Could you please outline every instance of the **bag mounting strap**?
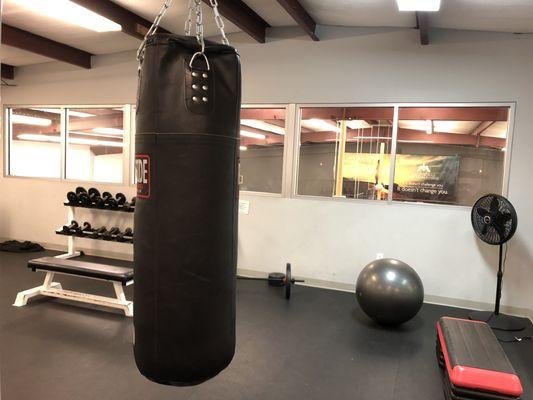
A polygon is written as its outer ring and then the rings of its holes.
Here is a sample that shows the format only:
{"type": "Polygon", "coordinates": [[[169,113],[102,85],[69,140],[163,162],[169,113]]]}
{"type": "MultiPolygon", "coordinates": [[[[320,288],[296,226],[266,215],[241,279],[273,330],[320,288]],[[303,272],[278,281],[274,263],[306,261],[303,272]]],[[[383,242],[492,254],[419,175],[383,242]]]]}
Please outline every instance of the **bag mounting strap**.
{"type": "MultiPolygon", "coordinates": [[[[200,55],[205,59],[208,70],[209,68],[209,63],[205,54],[205,50],[203,16],[201,5],[202,0],[189,0],[188,11],[188,16],[185,25],[185,34],[191,37],[192,14],[195,13],[195,31],[197,40],[200,47],[200,51],[196,52],[193,56],[189,65],[192,69],[192,64],[195,58],[200,55]]],[[[147,39],[155,34],[164,16],[171,5],[173,0],[165,0],[160,11],[145,36],[137,52],[137,59],[139,63],[139,71],[143,61],[147,39]]],[[[212,8],[214,13],[215,21],[222,37],[222,43],[229,46],[229,41],[226,36],[224,23],[218,9],[218,4],[217,0],[209,0],[210,5],[212,8]]]]}

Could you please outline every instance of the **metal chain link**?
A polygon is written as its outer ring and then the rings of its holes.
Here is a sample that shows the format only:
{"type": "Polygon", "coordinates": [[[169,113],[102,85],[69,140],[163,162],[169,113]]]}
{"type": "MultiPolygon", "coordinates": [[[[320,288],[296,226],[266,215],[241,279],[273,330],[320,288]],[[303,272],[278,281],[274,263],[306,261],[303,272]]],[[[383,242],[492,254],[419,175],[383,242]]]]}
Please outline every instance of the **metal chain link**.
{"type": "Polygon", "coordinates": [[[225,26],[221,16],[218,9],[218,4],[217,0],[210,0],[211,7],[213,8],[215,20],[216,24],[220,31],[222,38],[222,42],[226,45],[230,45],[229,41],[226,36],[225,31],[225,26]]]}
{"type": "Polygon", "coordinates": [[[194,0],[195,6],[194,4],[195,10],[195,26],[196,38],[201,49],[200,52],[204,54],[205,48],[204,34],[203,25],[203,17],[201,5],[201,0],[194,0]]]}
{"type": "MultiPolygon", "coordinates": [[[[203,18],[201,6],[202,0],[189,0],[188,11],[188,16],[185,25],[185,34],[190,37],[192,22],[192,13],[195,12],[195,29],[196,37],[201,48],[200,52],[204,57],[205,46],[203,24],[203,18]]],[[[160,11],[156,17],[152,25],[146,34],[137,52],[137,59],[140,65],[144,59],[144,55],[147,39],[156,33],[161,21],[171,4],[173,0],[165,0],[163,5],[160,11]]],[[[209,0],[214,13],[215,21],[222,37],[222,43],[229,46],[229,41],[226,36],[224,23],[218,9],[218,4],[217,0],[209,0]]]]}
{"type": "Polygon", "coordinates": [[[141,64],[144,57],[144,53],[147,39],[155,33],[161,21],[171,4],[173,0],[165,0],[161,9],[150,28],[146,34],[137,52],[137,59],[141,64]]]}

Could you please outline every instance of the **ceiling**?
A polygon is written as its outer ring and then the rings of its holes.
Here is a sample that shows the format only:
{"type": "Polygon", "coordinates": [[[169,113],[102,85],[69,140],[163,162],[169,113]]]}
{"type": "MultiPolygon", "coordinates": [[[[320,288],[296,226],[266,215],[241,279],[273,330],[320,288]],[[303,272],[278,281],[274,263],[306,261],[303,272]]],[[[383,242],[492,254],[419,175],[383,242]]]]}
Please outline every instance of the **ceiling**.
{"type": "MultiPolygon", "coordinates": [[[[441,10],[428,18],[430,27],[453,29],[478,30],[501,32],[533,32],[533,0],[442,0],[441,10]]],[[[23,6],[16,0],[3,0],[3,21],[8,24],[94,54],[106,54],[136,49],[140,41],[121,32],[97,33],[42,15],[23,6]]],[[[415,13],[402,13],[398,11],[395,0],[299,0],[303,7],[319,25],[351,26],[396,27],[410,28],[416,26],[415,13]]],[[[274,0],[243,0],[248,5],[274,28],[284,26],[297,26],[292,17],[274,0]]],[[[163,28],[181,34],[186,20],[188,0],[175,0],[162,23],[163,28]]],[[[114,2],[151,21],[160,9],[163,0],[114,0],[114,2]]],[[[16,66],[46,62],[50,59],[2,45],[1,50],[2,62],[16,66]]],[[[216,35],[218,31],[211,13],[207,13],[204,17],[206,37],[216,35]]],[[[240,31],[237,26],[225,20],[227,33],[232,33],[240,31]]]]}

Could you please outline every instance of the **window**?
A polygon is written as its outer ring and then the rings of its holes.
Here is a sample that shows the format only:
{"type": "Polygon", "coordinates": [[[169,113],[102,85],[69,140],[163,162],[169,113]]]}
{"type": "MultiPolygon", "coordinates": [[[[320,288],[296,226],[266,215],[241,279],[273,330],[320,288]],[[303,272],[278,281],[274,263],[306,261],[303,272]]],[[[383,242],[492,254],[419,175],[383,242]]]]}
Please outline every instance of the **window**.
{"type": "Polygon", "coordinates": [[[242,108],[241,113],[240,150],[240,190],[273,193],[282,193],[283,158],[285,137],[285,130],[286,108],[242,108]]]}
{"type": "Polygon", "coordinates": [[[487,193],[502,193],[503,185],[505,153],[507,148],[507,138],[509,114],[509,107],[401,107],[399,113],[398,134],[394,181],[394,200],[472,206],[478,198],[487,193]]]}
{"type": "Polygon", "coordinates": [[[61,108],[35,108],[11,108],[6,110],[9,136],[8,151],[8,174],[16,176],[56,178],[61,178],[61,108]]]}
{"type": "Polygon", "coordinates": [[[332,107],[301,108],[300,131],[300,150],[298,184],[298,193],[304,195],[351,198],[373,200],[387,200],[390,171],[390,159],[392,139],[394,109],[390,107],[354,107],[350,108],[332,107]]]}
{"type": "Polygon", "coordinates": [[[122,107],[114,108],[67,108],[68,121],[66,159],[66,175],[67,179],[120,183],[123,179],[124,133],[124,111],[122,107]]]}
{"type": "Polygon", "coordinates": [[[298,194],[316,196],[445,204],[471,206],[481,196],[488,193],[502,193],[509,124],[510,106],[446,106],[396,107],[304,107],[300,109],[300,144],[298,182],[298,194]],[[396,128],[394,114],[397,107],[398,119],[396,128]]]}

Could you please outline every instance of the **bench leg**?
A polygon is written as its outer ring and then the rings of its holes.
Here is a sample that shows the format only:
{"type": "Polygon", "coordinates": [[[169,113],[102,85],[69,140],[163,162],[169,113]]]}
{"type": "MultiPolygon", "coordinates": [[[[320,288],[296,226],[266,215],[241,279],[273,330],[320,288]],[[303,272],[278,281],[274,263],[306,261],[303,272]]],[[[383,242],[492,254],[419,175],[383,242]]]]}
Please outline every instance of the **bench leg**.
{"type": "Polygon", "coordinates": [[[13,306],[20,307],[27,305],[28,300],[34,297],[38,296],[43,295],[43,291],[50,289],[62,289],[61,283],[57,282],[53,282],[54,274],[53,272],[47,272],[43,285],[23,291],[19,292],[17,295],[13,306]]]}
{"type": "Polygon", "coordinates": [[[113,284],[118,303],[122,304],[125,315],[129,317],[133,317],[133,302],[129,301],[126,299],[122,284],[118,282],[113,282],[113,284]]]}
{"type": "Polygon", "coordinates": [[[23,291],[18,293],[13,306],[20,307],[25,306],[31,298],[38,296],[45,296],[59,298],[74,301],[119,309],[123,311],[126,316],[133,317],[133,302],[127,300],[121,283],[117,282],[112,282],[116,297],[108,297],[79,292],[64,290],[59,282],[53,282],[54,272],[46,272],[44,281],[42,285],[34,288],[23,291]]]}

